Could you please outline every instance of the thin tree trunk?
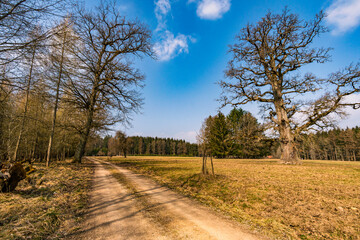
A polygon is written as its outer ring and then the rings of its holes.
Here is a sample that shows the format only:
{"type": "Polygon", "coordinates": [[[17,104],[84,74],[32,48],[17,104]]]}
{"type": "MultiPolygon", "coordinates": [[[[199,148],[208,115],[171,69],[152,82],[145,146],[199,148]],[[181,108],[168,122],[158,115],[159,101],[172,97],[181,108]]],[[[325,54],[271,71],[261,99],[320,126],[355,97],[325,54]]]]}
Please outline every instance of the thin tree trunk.
{"type": "Polygon", "coordinates": [[[61,159],[63,162],[66,158],[66,144],[65,146],[66,142],[66,134],[63,134],[63,138],[62,141],[63,143],[62,148],[62,152],[61,156],[62,155],[61,159]]]}
{"type": "Polygon", "coordinates": [[[12,123],[11,121],[8,125],[8,129],[6,130],[8,130],[7,143],[7,156],[9,163],[12,160],[11,155],[11,145],[12,133],[11,131],[12,127],[12,123]]]}
{"type": "Polygon", "coordinates": [[[39,107],[36,108],[35,123],[35,129],[36,133],[34,141],[33,148],[31,154],[31,156],[28,161],[29,163],[30,165],[33,160],[34,162],[35,154],[36,150],[39,136],[38,137],[39,133],[37,130],[38,122],[37,118],[38,120],[38,115],[39,107]]]}
{"type": "Polygon", "coordinates": [[[335,153],[335,160],[339,160],[337,151],[337,147],[335,145],[334,149],[335,153]]]}
{"type": "Polygon", "coordinates": [[[22,120],[19,133],[18,138],[15,149],[13,159],[14,162],[18,161],[17,160],[17,156],[19,148],[21,141],[24,128],[25,122],[26,117],[28,108],[28,104],[30,89],[32,77],[33,68],[36,50],[35,46],[33,49],[32,56],[29,73],[28,81],[26,91],[25,105],[24,108],[22,120]]]}
{"type": "Polygon", "coordinates": [[[342,150],[340,150],[341,161],[344,161],[344,156],[342,150]]]}
{"type": "Polygon", "coordinates": [[[326,148],[324,151],[324,156],[325,160],[328,160],[328,152],[326,148]]]}
{"type": "Polygon", "coordinates": [[[36,132],[36,136],[34,142],[33,148],[32,150],[31,157],[29,158],[29,162],[31,165],[31,162],[35,160],[35,153],[37,148],[38,138],[38,132],[36,132]]]}
{"type": "Polygon", "coordinates": [[[212,175],[215,176],[214,171],[213,160],[212,153],[210,156],[212,171],[212,175]]]}
{"type": "Polygon", "coordinates": [[[355,162],[356,160],[356,153],[354,149],[353,154],[353,158],[355,162]]]}
{"type": "Polygon", "coordinates": [[[62,76],[63,68],[64,55],[66,36],[66,30],[64,33],[61,52],[60,66],[59,73],[57,81],[56,95],[54,108],[53,113],[52,125],[50,137],[48,147],[47,153],[46,166],[49,167],[50,161],[51,151],[54,134],[55,130],[57,113],[59,98],[60,85],[62,76]]]}
{"type": "Polygon", "coordinates": [[[205,162],[205,154],[203,154],[202,163],[202,174],[206,175],[204,174],[206,174],[206,170],[204,169],[206,169],[205,162]]]}
{"type": "Polygon", "coordinates": [[[203,174],[208,175],[207,161],[207,155],[205,155],[204,163],[205,169],[205,173],[203,174]]]}

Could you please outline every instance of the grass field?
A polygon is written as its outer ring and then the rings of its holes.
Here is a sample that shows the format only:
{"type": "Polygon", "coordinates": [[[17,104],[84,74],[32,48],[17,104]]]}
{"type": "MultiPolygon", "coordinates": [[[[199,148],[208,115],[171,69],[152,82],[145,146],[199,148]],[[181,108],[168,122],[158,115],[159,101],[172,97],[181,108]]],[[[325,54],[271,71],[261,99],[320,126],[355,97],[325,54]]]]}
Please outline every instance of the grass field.
{"type": "Polygon", "coordinates": [[[92,169],[89,165],[84,164],[80,165],[70,164],[63,162],[61,163],[55,163],[48,169],[41,163],[34,164],[35,172],[30,175],[28,179],[22,181],[14,193],[0,193],[0,239],[57,239],[62,238],[65,234],[75,230],[78,221],[87,204],[87,194],[90,184],[92,169]]]}
{"type": "Polygon", "coordinates": [[[200,176],[201,158],[171,157],[129,157],[125,159],[121,157],[112,157],[112,162],[131,169],[137,172],[150,176],[159,182],[181,193],[196,199],[201,202],[223,212],[241,222],[249,225],[253,228],[273,238],[289,239],[360,239],[360,162],[308,161],[304,161],[302,165],[292,166],[279,164],[277,160],[252,160],[230,159],[214,159],[216,178],[200,176]]]}

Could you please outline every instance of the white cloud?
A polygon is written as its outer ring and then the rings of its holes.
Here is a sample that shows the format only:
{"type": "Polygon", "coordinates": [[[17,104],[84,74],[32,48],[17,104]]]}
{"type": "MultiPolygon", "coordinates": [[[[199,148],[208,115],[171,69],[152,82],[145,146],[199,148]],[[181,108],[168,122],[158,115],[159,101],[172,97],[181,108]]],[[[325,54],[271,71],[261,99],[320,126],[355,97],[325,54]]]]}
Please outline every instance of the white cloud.
{"type": "Polygon", "coordinates": [[[330,25],[334,26],[332,33],[334,35],[343,33],[352,29],[356,27],[360,24],[360,0],[335,0],[326,10],[327,16],[326,20],[330,25]]]}
{"type": "Polygon", "coordinates": [[[182,53],[188,53],[188,43],[189,41],[194,42],[196,41],[191,36],[187,36],[183,34],[178,34],[175,38],[174,34],[169,31],[166,30],[162,36],[162,40],[154,44],[153,50],[154,50],[160,61],[167,61],[174,58],[175,57],[179,54],[182,53]]]}
{"type": "Polygon", "coordinates": [[[155,1],[155,5],[156,5],[155,9],[155,13],[157,17],[161,15],[167,15],[171,10],[171,5],[169,1],[170,0],[157,0],[159,1],[155,1]]]}
{"type": "Polygon", "coordinates": [[[230,10],[231,3],[229,2],[232,0],[188,0],[189,3],[193,2],[197,2],[197,15],[201,18],[203,19],[214,20],[221,18],[224,14],[230,10]]]}
{"type": "Polygon", "coordinates": [[[155,11],[154,9],[155,15],[158,21],[158,25],[157,30],[159,30],[165,28],[166,28],[166,17],[171,10],[171,5],[169,1],[170,0],[156,0],[154,1],[155,7],[155,11]]]}
{"type": "MultiPolygon", "coordinates": [[[[360,126],[359,124],[360,114],[360,110],[358,109],[354,109],[349,107],[349,108],[346,109],[346,112],[348,115],[349,116],[341,120],[339,124],[341,128],[360,126]]],[[[347,96],[344,102],[349,103],[360,103],[360,94],[354,94],[347,96]]]]}
{"type": "Polygon", "coordinates": [[[160,61],[167,61],[172,59],[178,55],[182,53],[188,53],[189,41],[194,42],[196,41],[190,36],[185,35],[180,33],[175,37],[173,33],[168,30],[166,19],[168,14],[171,12],[171,5],[170,0],[154,0],[155,7],[154,12],[157,19],[158,23],[157,27],[155,31],[156,35],[160,40],[154,44],[153,50],[157,56],[160,61]]]}

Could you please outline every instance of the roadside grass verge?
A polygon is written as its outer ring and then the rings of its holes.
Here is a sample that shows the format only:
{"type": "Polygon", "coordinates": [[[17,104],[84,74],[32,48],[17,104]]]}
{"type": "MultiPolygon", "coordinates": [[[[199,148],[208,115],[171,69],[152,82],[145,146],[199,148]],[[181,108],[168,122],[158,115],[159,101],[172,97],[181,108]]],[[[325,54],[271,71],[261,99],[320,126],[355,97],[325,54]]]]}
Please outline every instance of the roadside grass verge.
{"type": "Polygon", "coordinates": [[[214,159],[216,177],[207,177],[200,175],[201,158],[171,157],[130,157],[126,158],[112,157],[110,161],[134,171],[151,177],[161,184],[165,185],[185,195],[189,196],[230,216],[242,223],[244,223],[273,238],[288,239],[360,239],[360,162],[312,161],[304,161],[302,165],[292,166],[280,164],[275,160],[221,159],[214,159]]]}
{"type": "Polygon", "coordinates": [[[33,165],[36,170],[26,179],[19,183],[15,191],[11,193],[0,193],[0,239],[58,239],[63,237],[72,231],[76,231],[76,226],[87,205],[87,195],[90,185],[93,170],[91,165],[85,163],[80,165],[64,162],[53,162],[50,168],[46,168],[44,163],[36,163],[33,165]]]}

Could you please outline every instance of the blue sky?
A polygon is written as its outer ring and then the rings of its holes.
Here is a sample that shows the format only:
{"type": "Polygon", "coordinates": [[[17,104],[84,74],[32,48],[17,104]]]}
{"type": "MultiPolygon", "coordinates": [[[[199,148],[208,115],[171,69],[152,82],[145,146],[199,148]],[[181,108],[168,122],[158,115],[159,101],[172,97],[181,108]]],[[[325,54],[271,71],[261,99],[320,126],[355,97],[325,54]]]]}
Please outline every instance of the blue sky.
{"type": "MultiPolygon", "coordinates": [[[[125,129],[127,135],[135,135],[182,138],[195,143],[195,137],[205,117],[216,114],[220,105],[216,100],[220,96],[221,88],[215,83],[224,78],[224,71],[231,56],[227,53],[229,44],[233,44],[235,35],[248,23],[255,23],[269,11],[279,13],[286,5],[294,13],[299,14],[301,18],[310,19],[321,10],[327,11],[328,15],[326,22],[331,31],[318,39],[315,44],[335,48],[332,52],[332,62],[326,64],[309,66],[305,71],[311,71],[320,76],[324,76],[353,62],[358,62],[360,58],[360,0],[304,0],[300,1],[284,0],[254,0],[250,1],[230,0],[117,0],[118,5],[123,14],[130,18],[136,18],[148,25],[153,32],[154,49],[158,56],[158,60],[144,58],[136,64],[146,76],[146,85],[142,92],[145,102],[141,114],[133,115],[132,127],[125,129]]],[[[360,111],[350,111],[349,118],[340,122],[340,126],[355,126],[360,118],[360,111]]],[[[255,104],[242,107],[259,117],[259,110],[255,104]]],[[[224,108],[222,112],[227,113],[230,109],[224,108]]],[[[116,127],[125,130],[122,126],[116,127]]],[[[353,97],[359,99],[358,95],[353,97]]]]}

